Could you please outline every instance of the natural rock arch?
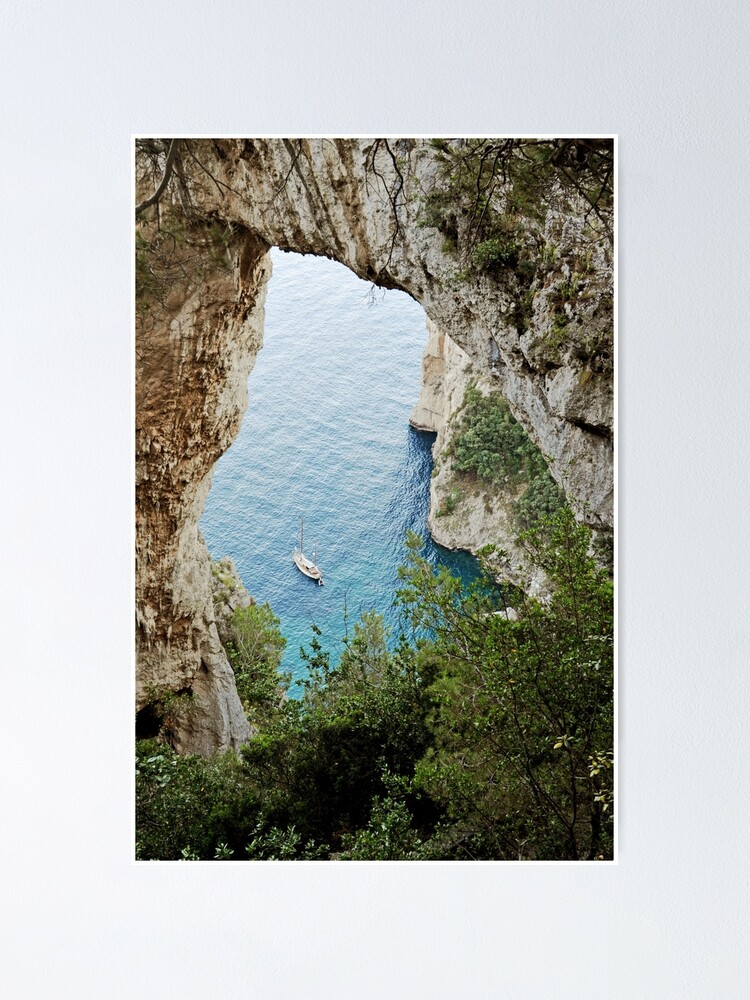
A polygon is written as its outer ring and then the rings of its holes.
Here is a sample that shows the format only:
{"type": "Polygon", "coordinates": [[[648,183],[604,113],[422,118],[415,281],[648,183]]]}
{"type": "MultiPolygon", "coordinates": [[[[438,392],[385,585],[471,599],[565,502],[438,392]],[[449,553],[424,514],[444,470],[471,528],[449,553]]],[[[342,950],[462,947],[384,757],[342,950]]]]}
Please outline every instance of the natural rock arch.
{"type": "MultiPolygon", "coordinates": [[[[528,329],[519,328],[515,281],[482,274],[458,281],[455,262],[437,229],[422,225],[425,195],[439,183],[438,164],[424,140],[240,140],[190,140],[178,162],[179,198],[189,200],[193,247],[201,250],[203,265],[195,270],[184,268],[138,312],[136,347],[136,557],[137,710],[158,701],[166,691],[192,694],[190,708],[173,723],[174,743],[181,751],[206,753],[241,744],[250,735],[213,620],[209,560],[198,526],[215,462],[238,433],[247,400],[247,380],[262,342],[263,310],[271,247],[332,257],[375,285],[402,289],[422,304],[429,319],[465,351],[478,372],[491,371],[511,408],[550,461],[550,468],[578,513],[596,526],[612,528],[612,381],[610,373],[594,373],[573,356],[550,359],[546,335],[554,305],[552,284],[538,288],[528,329]]],[[[611,325],[611,273],[585,309],[591,331],[611,325]]],[[[581,216],[550,217],[558,239],[573,246],[583,227],[581,216]]]]}

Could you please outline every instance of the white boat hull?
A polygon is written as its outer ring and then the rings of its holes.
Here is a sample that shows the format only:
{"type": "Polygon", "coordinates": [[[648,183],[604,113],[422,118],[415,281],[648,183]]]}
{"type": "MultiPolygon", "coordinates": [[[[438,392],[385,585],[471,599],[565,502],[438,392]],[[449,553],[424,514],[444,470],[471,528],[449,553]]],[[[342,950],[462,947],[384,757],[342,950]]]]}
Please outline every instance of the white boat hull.
{"type": "Polygon", "coordinates": [[[323,583],[322,571],[310,560],[305,557],[299,550],[295,549],[292,554],[292,558],[294,563],[303,574],[319,583],[321,586],[323,583]]]}

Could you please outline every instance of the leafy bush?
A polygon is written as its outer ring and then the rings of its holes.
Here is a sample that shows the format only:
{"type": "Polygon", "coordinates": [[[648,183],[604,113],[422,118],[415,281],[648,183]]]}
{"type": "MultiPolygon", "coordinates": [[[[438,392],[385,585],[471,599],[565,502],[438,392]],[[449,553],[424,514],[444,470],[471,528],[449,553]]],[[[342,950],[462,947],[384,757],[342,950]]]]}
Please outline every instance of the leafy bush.
{"type": "Polygon", "coordinates": [[[590,533],[565,509],[522,538],[557,587],[547,603],[520,599],[514,620],[501,613],[505,598],[488,586],[460,596],[447,574],[434,572],[413,546],[403,575],[402,602],[415,624],[431,626],[442,668],[430,690],[436,708],[431,718],[432,743],[416,767],[413,786],[441,805],[443,822],[425,849],[439,849],[443,857],[488,858],[593,858],[611,855],[612,751],[612,652],[613,602],[611,582],[588,555],[590,533]]]}
{"type": "Polygon", "coordinates": [[[462,498],[462,491],[455,487],[451,489],[450,493],[443,501],[436,513],[437,517],[447,516],[453,513],[456,509],[462,498]]]}
{"type": "Polygon", "coordinates": [[[249,721],[253,723],[267,722],[278,710],[283,697],[283,692],[289,682],[289,675],[282,675],[279,670],[286,641],[279,630],[280,622],[268,604],[254,604],[234,611],[227,625],[228,635],[225,648],[234,673],[238,692],[249,721]]]}
{"type": "Polygon", "coordinates": [[[424,847],[417,832],[412,825],[413,819],[405,803],[388,797],[383,799],[376,797],[373,801],[371,816],[367,826],[361,829],[354,835],[345,835],[343,843],[344,849],[341,860],[421,860],[425,857],[424,847]]]}
{"type": "Polygon", "coordinates": [[[564,507],[564,498],[562,492],[552,478],[545,466],[544,468],[538,467],[534,470],[534,474],[530,476],[527,487],[516,502],[516,519],[520,528],[527,529],[536,525],[542,520],[555,514],[564,507]]]}
{"type": "Polygon", "coordinates": [[[496,265],[508,266],[517,264],[521,247],[517,241],[512,239],[492,238],[478,244],[472,252],[471,259],[478,269],[489,269],[496,265]]]}
{"type": "Polygon", "coordinates": [[[473,473],[486,482],[498,486],[505,484],[516,486],[526,483],[526,489],[516,503],[517,519],[521,528],[531,527],[540,517],[550,516],[564,505],[563,494],[550,475],[541,453],[512,414],[505,400],[498,394],[485,395],[471,385],[466,391],[457,429],[451,447],[455,468],[460,472],[473,473]]]}
{"type": "Polygon", "coordinates": [[[197,755],[181,756],[159,740],[143,740],[136,743],[136,857],[143,859],[180,860],[184,851],[199,859],[213,859],[220,845],[235,852],[242,850],[250,830],[254,827],[258,813],[256,798],[234,753],[205,758],[197,755]]]}
{"type": "Polygon", "coordinates": [[[356,626],[338,666],[331,669],[328,654],[321,649],[316,635],[307,654],[311,667],[302,702],[287,702],[285,716],[243,748],[242,755],[248,773],[260,793],[267,822],[286,830],[293,825],[303,843],[325,843],[337,850],[344,834],[352,833],[368,822],[374,797],[387,794],[382,779],[383,768],[396,775],[410,774],[427,744],[425,687],[431,676],[428,670],[421,673],[411,650],[403,646],[390,653],[381,617],[367,612],[356,626]]]}

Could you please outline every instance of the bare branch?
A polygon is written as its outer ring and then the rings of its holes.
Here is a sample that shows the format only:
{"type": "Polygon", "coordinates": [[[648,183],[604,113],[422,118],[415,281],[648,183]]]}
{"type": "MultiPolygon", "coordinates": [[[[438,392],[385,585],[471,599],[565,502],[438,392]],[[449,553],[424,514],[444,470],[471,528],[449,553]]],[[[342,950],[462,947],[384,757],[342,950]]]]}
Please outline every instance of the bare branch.
{"type": "Polygon", "coordinates": [[[136,219],[140,216],[145,209],[158,202],[166,188],[171,177],[180,140],[176,138],[173,138],[168,149],[164,172],[162,179],[154,194],[136,207],[135,212],[136,219]]]}

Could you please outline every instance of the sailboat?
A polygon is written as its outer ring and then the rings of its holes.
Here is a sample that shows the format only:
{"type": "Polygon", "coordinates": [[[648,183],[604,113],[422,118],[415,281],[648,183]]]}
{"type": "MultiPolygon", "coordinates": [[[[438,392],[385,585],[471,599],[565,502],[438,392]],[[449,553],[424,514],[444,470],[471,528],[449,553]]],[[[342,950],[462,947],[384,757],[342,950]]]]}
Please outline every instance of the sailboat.
{"type": "Polygon", "coordinates": [[[303,552],[304,528],[304,519],[301,517],[300,538],[300,547],[293,550],[292,557],[295,564],[302,573],[312,579],[317,581],[319,586],[323,586],[323,579],[322,572],[315,563],[316,556],[315,547],[313,549],[313,556],[312,560],[308,559],[303,552]]]}

